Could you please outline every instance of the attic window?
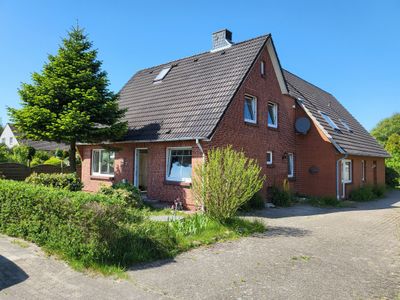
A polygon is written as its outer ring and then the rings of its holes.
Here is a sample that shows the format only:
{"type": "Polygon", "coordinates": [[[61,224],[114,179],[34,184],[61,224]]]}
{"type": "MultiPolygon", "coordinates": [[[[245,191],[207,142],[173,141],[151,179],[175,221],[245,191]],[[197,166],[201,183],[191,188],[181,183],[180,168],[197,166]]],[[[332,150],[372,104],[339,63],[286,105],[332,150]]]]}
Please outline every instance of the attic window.
{"type": "Polygon", "coordinates": [[[341,119],[339,119],[343,126],[344,127],[350,132],[354,132],[353,131],[350,127],[345,120],[341,119]]]}
{"type": "Polygon", "coordinates": [[[159,82],[163,80],[169,72],[170,71],[172,67],[170,65],[169,67],[163,68],[155,78],[153,82],[159,82]]]}
{"type": "Polygon", "coordinates": [[[338,130],[340,131],[339,127],[336,124],[328,115],[322,112],[320,112],[322,116],[325,120],[334,130],[338,130]]]}

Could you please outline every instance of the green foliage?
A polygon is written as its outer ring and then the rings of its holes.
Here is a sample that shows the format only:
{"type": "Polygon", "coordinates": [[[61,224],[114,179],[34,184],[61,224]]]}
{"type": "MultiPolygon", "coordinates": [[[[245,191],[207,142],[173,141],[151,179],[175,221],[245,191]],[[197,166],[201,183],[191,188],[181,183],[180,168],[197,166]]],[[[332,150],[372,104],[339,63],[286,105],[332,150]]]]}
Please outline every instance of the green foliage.
{"type": "Polygon", "coordinates": [[[0,180],[0,232],[11,236],[20,237],[33,242],[43,247],[50,253],[57,254],[68,261],[76,268],[93,268],[106,273],[115,272],[136,263],[168,258],[176,255],[181,252],[200,245],[213,243],[219,240],[230,239],[248,235],[257,232],[264,232],[265,226],[261,223],[256,221],[252,222],[237,218],[229,219],[223,224],[204,215],[192,215],[181,220],[166,222],[158,222],[150,221],[140,209],[128,209],[118,201],[104,195],[70,191],[6,180],[0,180]]]}
{"type": "Polygon", "coordinates": [[[77,141],[86,142],[104,141],[110,139],[117,139],[125,134],[127,127],[126,123],[119,120],[124,116],[125,110],[118,109],[117,95],[108,89],[109,83],[106,72],[101,70],[102,62],[97,59],[97,50],[92,49],[92,43],[82,29],[78,27],[72,29],[59,47],[57,55],[49,55],[41,73],[33,72],[32,77],[32,83],[23,83],[19,91],[22,102],[22,109],[9,108],[10,119],[25,139],[65,142],[70,145],[70,159],[73,170],[75,166],[75,145],[77,141]]]}
{"type": "Polygon", "coordinates": [[[99,263],[104,263],[116,261],[122,261],[121,252],[113,252],[123,235],[119,225],[125,218],[124,209],[117,205],[112,205],[107,197],[80,192],[70,192],[65,190],[33,185],[21,182],[1,180],[0,187],[0,232],[11,236],[20,237],[33,242],[53,253],[56,253],[68,260],[78,260],[87,266],[99,263]]]}
{"type": "Polygon", "coordinates": [[[372,129],[371,133],[382,145],[386,146],[386,144],[389,138],[392,134],[400,134],[400,113],[396,113],[389,117],[384,119],[378,123],[374,129],[372,129]]]}
{"type": "Polygon", "coordinates": [[[128,183],[124,183],[120,182],[122,183],[117,183],[111,186],[101,186],[99,193],[105,195],[118,201],[130,207],[137,207],[135,208],[142,207],[143,203],[140,192],[136,187],[128,183]]]}
{"type": "Polygon", "coordinates": [[[384,146],[387,151],[391,156],[391,158],[386,159],[385,162],[387,168],[392,168],[387,173],[386,182],[391,186],[398,185],[400,181],[400,176],[396,174],[400,174],[400,113],[397,113],[392,116],[388,118],[382,120],[370,133],[384,146]]]}
{"type": "Polygon", "coordinates": [[[309,199],[309,203],[313,206],[322,207],[339,207],[342,202],[343,201],[339,201],[336,197],[330,196],[325,196],[321,197],[312,197],[309,199]]]}
{"type": "Polygon", "coordinates": [[[265,208],[265,202],[260,193],[258,192],[251,197],[249,201],[245,202],[240,208],[240,210],[246,211],[253,210],[259,210],[265,208]]]}
{"type": "Polygon", "coordinates": [[[396,187],[400,185],[400,174],[396,169],[392,167],[386,166],[385,171],[385,179],[386,185],[390,186],[391,187],[396,187]]]}
{"type": "Polygon", "coordinates": [[[83,186],[82,182],[76,175],[72,173],[68,174],[55,173],[55,174],[40,173],[40,174],[34,173],[25,179],[25,182],[32,184],[64,189],[71,191],[78,191],[82,190],[83,186]]]}
{"type": "Polygon", "coordinates": [[[265,177],[260,176],[261,169],[255,160],[247,158],[244,153],[233,150],[231,146],[224,148],[218,148],[208,151],[207,161],[203,165],[195,166],[193,180],[193,192],[196,202],[204,207],[208,216],[219,221],[223,221],[232,217],[236,214],[237,210],[257,192],[261,189],[265,177]]]}
{"type": "Polygon", "coordinates": [[[48,165],[60,166],[64,165],[64,161],[57,157],[53,156],[54,157],[51,157],[47,160],[42,163],[48,165]]]}
{"type": "Polygon", "coordinates": [[[0,162],[7,162],[11,160],[11,156],[12,156],[11,152],[5,144],[0,144],[0,162]]]}
{"type": "Polygon", "coordinates": [[[350,192],[349,199],[353,201],[363,202],[364,201],[370,201],[384,196],[386,190],[384,186],[377,185],[377,186],[366,185],[366,186],[361,187],[350,192]]]}
{"type": "Polygon", "coordinates": [[[11,155],[9,158],[10,161],[16,162],[21,164],[28,165],[30,160],[34,157],[35,153],[35,149],[32,147],[24,145],[18,145],[13,147],[11,151],[11,155]]]}
{"type": "Polygon", "coordinates": [[[37,150],[30,163],[30,165],[31,167],[42,164],[51,157],[51,154],[48,152],[41,150],[37,150]]]}
{"type": "Polygon", "coordinates": [[[286,189],[286,184],[285,186],[284,184],[283,189],[279,189],[279,188],[275,186],[271,188],[270,193],[271,191],[271,200],[274,205],[284,207],[288,207],[292,205],[293,203],[293,194],[289,191],[291,190],[286,189]]]}

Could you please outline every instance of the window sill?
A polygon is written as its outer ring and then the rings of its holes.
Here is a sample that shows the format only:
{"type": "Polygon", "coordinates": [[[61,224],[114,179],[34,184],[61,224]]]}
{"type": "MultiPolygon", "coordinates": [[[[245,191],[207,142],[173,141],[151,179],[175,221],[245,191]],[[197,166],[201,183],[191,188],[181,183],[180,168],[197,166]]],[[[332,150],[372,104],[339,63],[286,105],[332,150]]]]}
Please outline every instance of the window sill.
{"type": "Polygon", "coordinates": [[[288,177],[288,181],[296,181],[296,177],[294,176],[292,177],[288,177]]]}
{"type": "Polygon", "coordinates": [[[275,168],[275,164],[271,163],[273,164],[267,164],[267,168],[275,168]]]}
{"type": "Polygon", "coordinates": [[[268,129],[274,131],[279,131],[279,128],[277,127],[267,126],[268,129]]]}
{"type": "Polygon", "coordinates": [[[259,127],[260,126],[256,123],[250,122],[248,121],[244,121],[245,124],[251,126],[255,127],[259,127]]]}
{"type": "Polygon", "coordinates": [[[114,180],[114,175],[92,175],[91,174],[90,179],[95,180],[103,180],[105,181],[114,180]]]}
{"type": "Polygon", "coordinates": [[[190,188],[192,184],[191,182],[183,182],[177,181],[165,180],[164,183],[166,185],[170,185],[179,186],[187,188],[190,188]]]}

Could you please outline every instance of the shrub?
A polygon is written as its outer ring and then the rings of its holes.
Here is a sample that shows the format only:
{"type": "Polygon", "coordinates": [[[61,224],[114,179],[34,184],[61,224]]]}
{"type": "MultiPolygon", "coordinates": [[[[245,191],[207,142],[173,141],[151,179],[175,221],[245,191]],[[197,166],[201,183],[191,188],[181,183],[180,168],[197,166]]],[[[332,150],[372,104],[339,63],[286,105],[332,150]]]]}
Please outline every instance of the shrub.
{"type": "Polygon", "coordinates": [[[340,206],[342,202],[337,199],[336,197],[330,196],[325,196],[321,197],[314,197],[310,198],[309,203],[314,206],[321,207],[336,207],[340,206]]]}
{"type": "Polygon", "coordinates": [[[260,193],[258,192],[257,192],[246,202],[240,207],[240,209],[246,211],[253,210],[257,210],[265,208],[265,202],[260,193]]]}
{"type": "Polygon", "coordinates": [[[380,198],[384,196],[386,192],[386,186],[384,185],[374,185],[372,188],[372,192],[374,193],[375,197],[380,198]]]}
{"type": "Polygon", "coordinates": [[[394,188],[400,185],[400,175],[398,171],[394,168],[392,167],[386,166],[385,171],[385,181],[387,185],[394,188]]]}
{"type": "Polygon", "coordinates": [[[117,183],[111,186],[101,186],[99,193],[105,195],[114,199],[119,202],[123,203],[128,206],[137,208],[142,207],[143,203],[140,192],[136,187],[131,184],[127,183],[121,183],[117,183]]]}
{"type": "Polygon", "coordinates": [[[275,186],[273,187],[272,187],[270,191],[271,195],[271,200],[274,205],[283,207],[287,207],[292,205],[293,203],[293,196],[290,190],[282,190],[275,186]]]}
{"type": "Polygon", "coordinates": [[[63,164],[63,160],[62,160],[59,158],[54,156],[52,157],[51,157],[45,161],[44,162],[43,164],[59,166],[63,164]]]}
{"type": "Polygon", "coordinates": [[[368,185],[361,187],[352,191],[351,192],[349,196],[350,200],[363,202],[361,201],[369,201],[384,196],[386,189],[384,185],[379,185],[373,186],[368,185]]]}
{"type": "Polygon", "coordinates": [[[57,173],[53,174],[42,173],[38,174],[34,173],[25,179],[27,183],[52,187],[64,189],[71,191],[78,191],[82,190],[83,186],[82,182],[76,175],[72,173],[68,174],[57,173]]]}
{"type": "Polygon", "coordinates": [[[13,236],[20,237],[33,242],[52,252],[56,253],[67,259],[78,260],[86,266],[98,263],[117,261],[122,261],[121,252],[110,251],[120,245],[120,240],[124,238],[124,233],[118,225],[125,219],[125,210],[121,206],[113,204],[106,196],[78,192],[74,192],[42,186],[37,186],[21,182],[1,180],[0,185],[0,232],[13,236]]]}
{"type": "Polygon", "coordinates": [[[224,148],[216,148],[209,151],[206,162],[202,165],[198,165],[194,170],[193,183],[193,193],[196,202],[204,207],[207,215],[219,221],[223,221],[234,216],[241,205],[250,199],[255,193],[261,189],[265,177],[260,176],[261,169],[255,160],[247,158],[244,153],[233,150],[231,146],[224,148]]]}

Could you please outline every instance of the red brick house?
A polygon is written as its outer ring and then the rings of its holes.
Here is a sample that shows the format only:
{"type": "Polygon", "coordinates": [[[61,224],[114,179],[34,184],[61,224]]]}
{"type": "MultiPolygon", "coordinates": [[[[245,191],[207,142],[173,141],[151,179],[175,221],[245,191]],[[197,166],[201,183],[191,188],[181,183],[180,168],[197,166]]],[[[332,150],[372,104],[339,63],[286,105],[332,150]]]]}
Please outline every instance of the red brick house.
{"type": "Polygon", "coordinates": [[[289,180],[292,190],[307,195],[330,195],[345,198],[350,190],[363,184],[384,184],[384,160],[388,155],[353,116],[330,94],[282,68],[270,34],[236,44],[232,42],[232,34],[227,29],[212,34],[213,47],[210,51],[139,71],[127,83],[120,92],[119,106],[127,109],[126,118],[129,125],[129,132],[123,140],[95,145],[81,144],[78,149],[82,159],[82,179],[87,191],[96,191],[100,185],[127,180],[146,192],[149,198],[165,201],[172,201],[179,197],[188,207],[192,207],[191,185],[192,167],[196,164],[201,164],[209,148],[232,144],[235,149],[243,149],[249,157],[257,159],[267,179],[261,192],[266,198],[268,187],[281,186],[285,178],[289,180]]]}

